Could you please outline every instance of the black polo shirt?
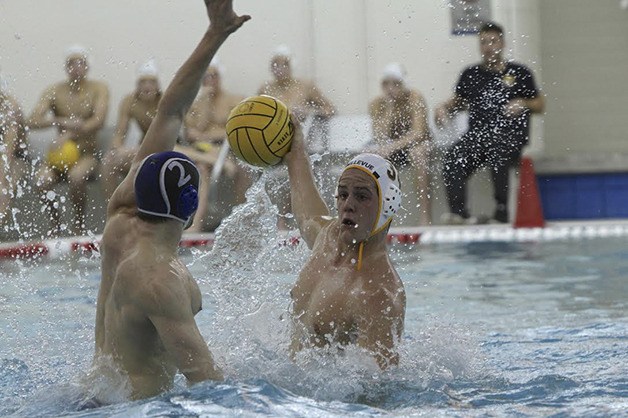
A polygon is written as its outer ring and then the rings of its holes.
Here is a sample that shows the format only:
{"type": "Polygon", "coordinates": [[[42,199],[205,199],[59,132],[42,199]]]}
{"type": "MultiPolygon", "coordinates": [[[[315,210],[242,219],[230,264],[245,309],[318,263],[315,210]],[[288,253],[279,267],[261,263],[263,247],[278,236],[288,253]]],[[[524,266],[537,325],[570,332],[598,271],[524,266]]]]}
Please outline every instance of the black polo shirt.
{"type": "Polygon", "coordinates": [[[472,66],[464,70],[456,87],[456,94],[467,102],[469,113],[469,128],[468,135],[477,139],[487,139],[503,141],[509,139],[522,145],[528,143],[530,111],[526,109],[519,117],[510,117],[504,114],[504,106],[511,100],[517,98],[535,98],[538,94],[532,72],[525,66],[509,61],[502,72],[490,71],[481,65],[472,66]]]}

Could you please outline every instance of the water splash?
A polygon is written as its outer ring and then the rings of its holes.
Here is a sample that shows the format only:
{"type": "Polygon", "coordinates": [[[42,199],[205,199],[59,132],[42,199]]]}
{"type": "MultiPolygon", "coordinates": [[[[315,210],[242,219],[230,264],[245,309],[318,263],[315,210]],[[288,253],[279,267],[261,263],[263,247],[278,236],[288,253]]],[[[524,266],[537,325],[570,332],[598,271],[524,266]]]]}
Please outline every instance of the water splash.
{"type": "Polygon", "coordinates": [[[434,385],[438,387],[461,376],[472,374],[477,356],[474,343],[465,331],[448,323],[436,322],[424,328],[407,330],[413,334],[400,343],[401,364],[382,373],[372,356],[357,347],[334,347],[303,350],[292,360],[289,353],[292,325],[290,318],[290,290],[310,252],[304,244],[286,245],[276,227],[278,210],[265,191],[270,174],[264,173],[248,192],[246,203],[236,208],[217,230],[215,245],[210,253],[199,255],[192,264],[194,269],[204,268],[198,279],[206,300],[211,300],[212,311],[199,315],[199,324],[217,361],[227,377],[241,381],[260,379],[290,391],[295,394],[326,402],[337,401],[375,405],[393,401],[401,387],[406,394],[424,390],[434,385]]]}

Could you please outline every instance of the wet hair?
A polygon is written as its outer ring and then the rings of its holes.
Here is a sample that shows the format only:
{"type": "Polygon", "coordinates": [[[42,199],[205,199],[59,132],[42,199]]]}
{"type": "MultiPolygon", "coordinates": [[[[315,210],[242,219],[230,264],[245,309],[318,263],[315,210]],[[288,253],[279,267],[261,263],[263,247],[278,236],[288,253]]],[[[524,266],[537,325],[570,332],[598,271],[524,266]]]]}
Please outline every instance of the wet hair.
{"type": "Polygon", "coordinates": [[[492,32],[496,33],[500,35],[500,37],[503,37],[504,33],[502,26],[496,23],[492,22],[486,22],[481,26],[479,30],[479,34],[490,32],[492,32]]]}

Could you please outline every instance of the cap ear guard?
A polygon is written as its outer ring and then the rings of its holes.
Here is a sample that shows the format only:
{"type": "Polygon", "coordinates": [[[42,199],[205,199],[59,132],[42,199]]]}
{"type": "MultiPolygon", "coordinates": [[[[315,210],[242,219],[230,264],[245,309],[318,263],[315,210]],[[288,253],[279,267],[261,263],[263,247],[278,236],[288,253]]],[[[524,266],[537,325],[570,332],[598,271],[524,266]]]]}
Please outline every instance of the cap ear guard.
{"type": "Polygon", "coordinates": [[[389,184],[388,189],[383,191],[382,208],[382,214],[388,218],[389,218],[397,214],[401,206],[401,200],[402,194],[400,188],[393,184],[389,184]]]}
{"type": "Polygon", "coordinates": [[[197,188],[191,185],[189,185],[181,191],[177,204],[178,208],[178,213],[181,217],[190,219],[197,209],[199,201],[197,188]]]}

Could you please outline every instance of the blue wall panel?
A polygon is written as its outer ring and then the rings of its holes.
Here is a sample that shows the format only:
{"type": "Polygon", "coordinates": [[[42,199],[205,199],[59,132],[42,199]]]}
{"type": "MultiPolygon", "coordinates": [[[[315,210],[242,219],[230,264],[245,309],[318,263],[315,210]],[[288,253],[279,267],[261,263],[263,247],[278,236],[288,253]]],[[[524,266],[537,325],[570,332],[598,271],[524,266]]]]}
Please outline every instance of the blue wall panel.
{"type": "Polygon", "coordinates": [[[598,173],[600,174],[542,175],[538,176],[539,189],[545,218],[549,220],[621,218],[628,218],[628,173],[598,173]]]}

